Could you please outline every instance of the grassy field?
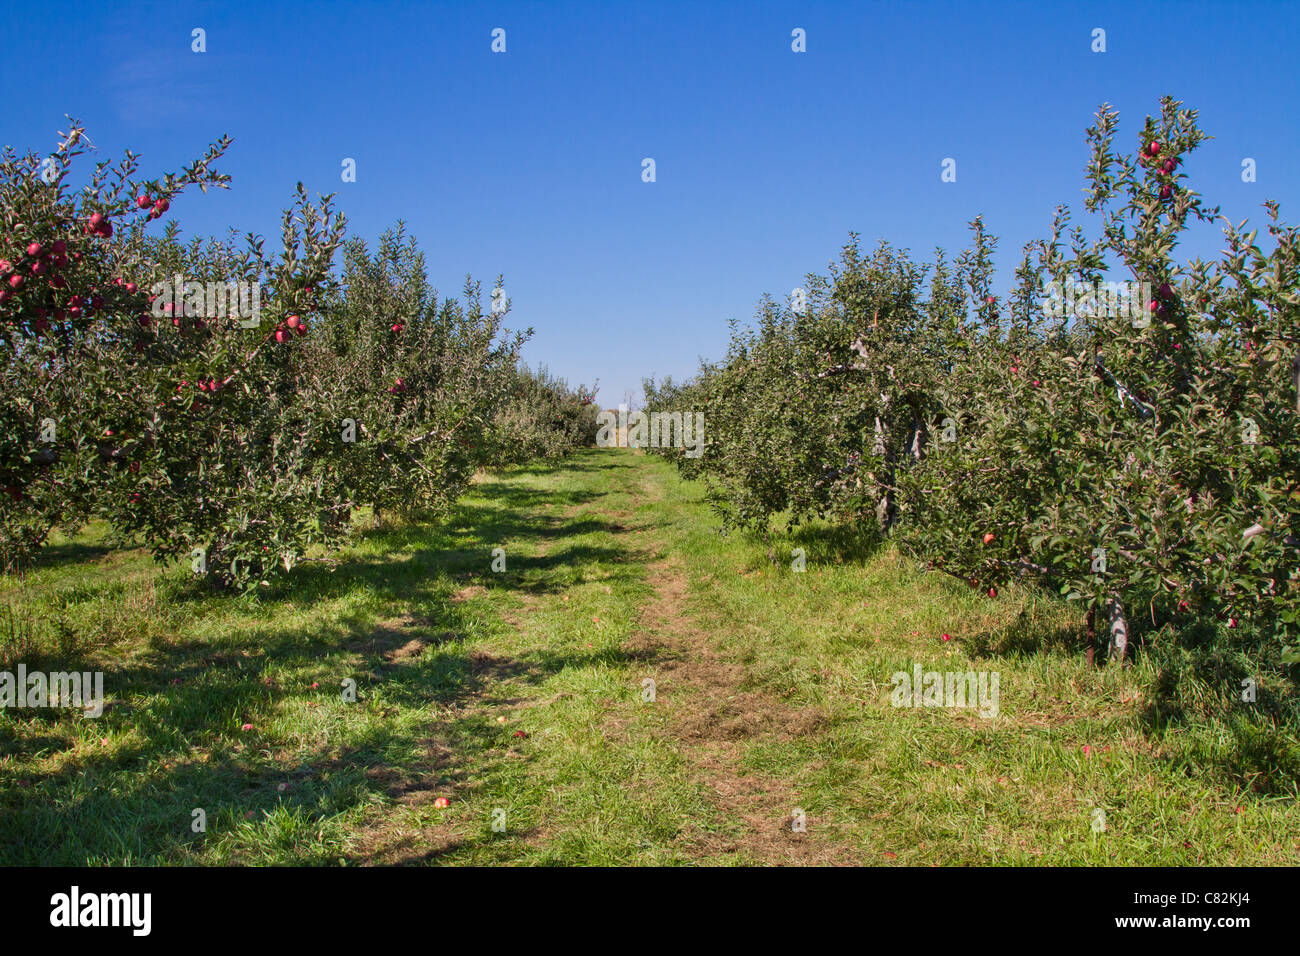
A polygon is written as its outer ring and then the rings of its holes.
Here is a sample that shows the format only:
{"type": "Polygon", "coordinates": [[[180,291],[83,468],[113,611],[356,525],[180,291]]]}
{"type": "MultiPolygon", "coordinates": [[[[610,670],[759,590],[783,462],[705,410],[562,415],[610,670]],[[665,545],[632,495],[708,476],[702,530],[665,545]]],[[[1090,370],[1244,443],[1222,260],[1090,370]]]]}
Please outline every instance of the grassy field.
{"type": "MultiPolygon", "coordinates": [[[[0,863],[7,864],[1100,864],[1289,864],[1300,856],[1297,725],[1227,693],[1240,662],[1211,662],[1153,645],[1128,668],[1090,668],[1081,659],[1078,616],[1061,604],[1010,588],[995,600],[914,568],[890,548],[871,550],[818,528],[768,539],[720,534],[699,486],[681,482],[667,463],[628,451],[589,450],[559,465],[524,467],[482,478],[444,522],[367,531],[334,561],[301,565],[287,581],[250,598],[201,594],[180,567],[160,572],[144,552],[108,549],[94,529],[50,548],[26,578],[1,577],[0,669],[102,669],[108,703],[99,719],[66,710],[0,711],[0,863]],[[891,706],[891,674],[924,670],[998,673],[998,715],[967,708],[891,706]],[[791,570],[793,549],[805,549],[806,572],[791,570]],[[505,548],[505,571],[491,569],[496,547],[505,548]],[[341,683],[355,680],[357,701],[344,700],[341,683]]],[[[1264,700],[1295,690],[1265,685],[1264,700]]]]}

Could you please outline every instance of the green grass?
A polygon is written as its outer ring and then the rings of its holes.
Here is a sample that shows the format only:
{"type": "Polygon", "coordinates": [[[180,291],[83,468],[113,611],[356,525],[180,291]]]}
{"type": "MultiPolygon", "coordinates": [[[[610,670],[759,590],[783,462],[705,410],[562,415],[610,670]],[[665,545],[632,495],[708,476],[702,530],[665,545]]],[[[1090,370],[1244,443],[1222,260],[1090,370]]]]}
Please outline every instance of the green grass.
{"type": "MultiPolygon", "coordinates": [[[[633,453],[591,449],[560,464],[518,467],[480,480],[444,522],[366,532],[329,563],[301,564],[287,580],[250,598],[199,592],[180,568],[158,571],[146,553],[106,549],[103,528],[56,541],[24,579],[0,577],[0,602],[11,606],[26,646],[0,646],[0,670],[21,659],[30,667],[103,669],[108,707],[96,720],[67,710],[0,711],[0,864],[645,864],[785,862],[940,864],[1273,864],[1293,862],[1300,844],[1297,725],[1287,712],[1234,703],[1223,669],[1155,645],[1126,668],[1088,668],[1078,650],[1079,619],[1061,603],[1010,588],[995,601],[913,568],[892,549],[870,550],[816,528],[769,539],[719,535],[699,485],[681,482],[665,462],[633,453]],[[999,715],[988,720],[967,709],[891,707],[891,674],[920,662],[926,670],[999,672],[999,715]],[[807,834],[789,830],[794,807],[806,811],[807,834]],[[792,548],[806,549],[807,572],[790,570],[792,548]],[[506,572],[491,571],[494,547],[506,548],[506,572]],[[644,678],[660,682],[655,702],[641,699],[644,678]],[[342,697],[344,679],[356,681],[357,702],[342,697]],[[206,833],[192,829],[194,810],[206,813],[206,833]],[[1105,830],[1093,832],[1094,810],[1105,811],[1105,830]]],[[[1295,686],[1273,682],[1265,696],[1286,699],[1295,686]]]]}

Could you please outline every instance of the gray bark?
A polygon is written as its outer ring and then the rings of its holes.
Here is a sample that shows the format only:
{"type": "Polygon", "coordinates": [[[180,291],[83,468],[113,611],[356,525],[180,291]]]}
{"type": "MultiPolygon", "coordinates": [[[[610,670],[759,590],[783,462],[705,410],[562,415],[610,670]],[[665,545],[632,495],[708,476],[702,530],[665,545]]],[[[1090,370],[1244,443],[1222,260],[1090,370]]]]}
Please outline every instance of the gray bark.
{"type": "Polygon", "coordinates": [[[1127,620],[1118,594],[1112,593],[1106,603],[1110,634],[1110,661],[1118,663],[1123,662],[1128,646],[1127,620]]]}

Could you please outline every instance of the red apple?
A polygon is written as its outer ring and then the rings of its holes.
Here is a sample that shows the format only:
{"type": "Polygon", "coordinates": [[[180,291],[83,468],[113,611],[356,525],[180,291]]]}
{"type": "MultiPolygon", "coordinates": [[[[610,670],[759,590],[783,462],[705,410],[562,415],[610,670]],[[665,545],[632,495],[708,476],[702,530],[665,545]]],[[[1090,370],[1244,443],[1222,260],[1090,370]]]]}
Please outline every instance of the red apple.
{"type": "Polygon", "coordinates": [[[67,246],[65,241],[60,239],[52,243],[51,246],[50,252],[56,256],[65,254],[67,246]]]}
{"type": "Polygon", "coordinates": [[[15,290],[21,288],[24,283],[24,277],[19,274],[15,274],[10,277],[9,282],[10,287],[15,290]]]}
{"type": "Polygon", "coordinates": [[[39,242],[32,241],[27,247],[27,254],[32,257],[39,257],[44,249],[39,242]]]}
{"type": "Polygon", "coordinates": [[[12,270],[12,265],[10,261],[6,259],[0,259],[0,273],[6,273],[12,270]]]}
{"type": "Polygon", "coordinates": [[[285,323],[288,328],[293,329],[297,327],[300,321],[299,315],[289,315],[285,323]]]}
{"type": "Polygon", "coordinates": [[[1166,200],[1172,196],[1173,189],[1171,185],[1165,183],[1160,190],[1160,198],[1166,200]]]}
{"type": "Polygon", "coordinates": [[[39,276],[45,274],[47,267],[43,261],[38,261],[31,264],[31,272],[35,275],[39,276]]]}
{"type": "Polygon", "coordinates": [[[154,204],[154,210],[159,214],[165,213],[169,208],[169,201],[165,198],[159,198],[154,204]]]}
{"type": "Polygon", "coordinates": [[[1153,141],[1148,145],[1147,150],[1148,154],[1153,157],[1158,155],[1160,151],[1160,143],[1157,141],[1153,141]]]}
{"type": "Polygon", "coordinates": [[[153,202],[147,194],[142,194],[137,196],[135,201],[138,208],[143,209],[149,207],[153,202]]]}
{"type": "Polygon", "coordinates": [[[89,224],[92,229],[98,229],[101,224],[106,220],[102,213],[93,213],[89,218],[89,224]]]}
{"type": "Polygon", "coordinates": [[[289,332],[284,329],[277,329],[274,334],[275,341],[278,343],[283,343],[289,340],[289,332]]]}

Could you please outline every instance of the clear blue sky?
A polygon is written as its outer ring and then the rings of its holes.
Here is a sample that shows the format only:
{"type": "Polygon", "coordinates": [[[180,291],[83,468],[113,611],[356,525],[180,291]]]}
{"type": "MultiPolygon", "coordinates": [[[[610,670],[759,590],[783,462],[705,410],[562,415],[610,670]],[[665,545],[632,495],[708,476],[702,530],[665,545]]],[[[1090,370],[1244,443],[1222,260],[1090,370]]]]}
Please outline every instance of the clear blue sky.
{"type": "MultiPolygon", "coordinates": [[[[1130,149],[1142,119],[1167,92],[1196,108],[1213,140],[1186,166],[1195,187],[1233,219],[1262,220],[1261,201],[1276,198],[1288,220],[1299,220],[1300,5],[1279,3],[830,3],[608,2],[584,3],[6,3],[0,45],[1,143],[50,150],[67,112],[81,118],[107,158],[134,148],[150,174],[180,167],[225,132],[235,140],[222,168],[234,177],[230,192],[184,198],[173,207],[188,235],[237,229],[277,236],[279,213],[300,178],[312,192],[337,192],[352,232],[371,240],[401,217],[420,241],[439,291],[457,292],[466,271],[485,281],[504,271],[515,325],[537,328],[525,356],[576,382],[600,378],[602,404],[613,405],[647,373],[685,375],[725,350],[727,318],[749,319],[762,292],[785,296],[809,270],[823,271],[852,229],[926,255],[937,244],[955,252],[966,244],[966,223],[980,212],[1000,239],[1000,288],[1006,288],[1022,242],[1043,234],[1058,201],[1079,208],[1086,156],[1083,131],[1103,100],[1121,109],[1121,145],[1130,149]],[[1247,155],[1258,162],[1258,183],[1241,183],[1240,162],[1247,155]],[[342,158],[357,159],[357,183],[340,182],[342,158]],[[956,184],[939,181],[945,156],[959,163],[956,184]],[[207,53],[191,53],[191,29],[206,29],[207,53]],[[507,53],[491,53],[491,30],[506,29],[507,53]],[[1089,50],[1094,27],[1107,30],[1107,53],[1089,50]],[[791,30],[807,30],[807,53],[791,52],[791,30]],[[657,162],[657,183],[641,182],[642,158],[657,162]]],[[[1209,256],[1222,246],[1213,233],[1198,236],[1188,251],[1209,256]]]]}

